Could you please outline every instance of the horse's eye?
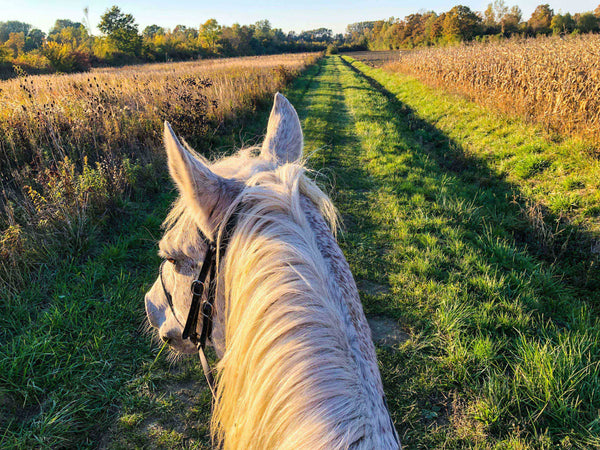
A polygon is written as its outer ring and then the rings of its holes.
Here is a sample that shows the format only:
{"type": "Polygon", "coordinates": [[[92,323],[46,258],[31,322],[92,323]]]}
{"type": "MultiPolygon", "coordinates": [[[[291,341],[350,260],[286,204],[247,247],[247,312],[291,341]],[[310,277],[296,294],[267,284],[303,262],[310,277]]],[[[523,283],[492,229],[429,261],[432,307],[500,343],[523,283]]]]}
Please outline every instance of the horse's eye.
{"type": "Polygon", "coordinates": [[[176,264],[176,260],[173,258],[166,258],[167,261],[172,264],[176,264]]]}

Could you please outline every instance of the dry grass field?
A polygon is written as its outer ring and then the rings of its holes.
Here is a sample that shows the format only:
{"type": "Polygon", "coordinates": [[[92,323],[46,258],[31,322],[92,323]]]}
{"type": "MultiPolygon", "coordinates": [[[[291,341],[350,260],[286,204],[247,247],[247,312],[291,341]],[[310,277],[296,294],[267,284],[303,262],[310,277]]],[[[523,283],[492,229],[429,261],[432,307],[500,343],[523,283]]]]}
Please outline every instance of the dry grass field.
{"type": "Polygon", "coordinates": [[[209,139],[226,122],[253,111],[257,105],[282,88],[307,65],[316,61],[316,53],[226,59],[170,64],[156,64],[99,70],[84,74],[22,77],[0,83],[0,204],[4,213],[0,219],[0,278],[4,287],[15,289],[23,282],[22,269],[18,262],[40,259],[23,254],[45,247],[46,236],[55,243],[57,233],[79,240],[90,212],[103,212],[109,203],[133,188],[140,177],[154,178],[152,165],[156,156],[162,157],[162,121],[168,118],[175,129],[201,150],[207,147],[209,139]]]}
{"type": "Polygon", "coordinates": [[[386,69],[416,76],[431,85],[463,94],[485,106],[489,106],[511,114],[516,113],[529,120],[539,122],[560,133],[569,134],[574,133],[600,141],[600,35],[589,34],[565,37],[560,36],[506,40],[495,43],[470,44],[447,48],[432,48],[407,52],[401,58],[386,65],[386,69]]]}
{"type": "Polygon", "coordinates": [[[100,153],[109,149],[138,148],[155,139],[154,133],[163,118],[175,116],[183,121],[188,120],[190,126],[197,124],[198,113],[212,120],[222,121],[245,109],[249,108],[267,93],[279,89],[296,72],[314,59],[314,55],[300,54],[226,59],[172,64],[155,64],[112,69],[103,69],[88,73],[75,75],[23,77],[0,83],[0,138],[3,143],[1,162],[3,170],[19,168],[32,162],[44,160],[44,152],[51,153],[55,162],[76,152],[100,153]]]}

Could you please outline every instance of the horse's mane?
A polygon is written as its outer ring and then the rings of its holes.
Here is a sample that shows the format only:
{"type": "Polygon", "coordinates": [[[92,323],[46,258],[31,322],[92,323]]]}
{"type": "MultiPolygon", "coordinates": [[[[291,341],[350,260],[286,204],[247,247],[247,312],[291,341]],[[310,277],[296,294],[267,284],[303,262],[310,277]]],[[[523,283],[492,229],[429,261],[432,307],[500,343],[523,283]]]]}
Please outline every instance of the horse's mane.
{"type": "Polygon", "coordinates": [[[241,201],[243,205],[233,236],[227,246],[219,289],[224,299],[225,351],[217,369],[217,400],[213,413],[212,425],[213,437],[217,447],[243,449],[344,449],[354,444],[357,448],[374,448],[368,437],[372,432],[359,374],[349,348],[349,343],[341,313],[329,298],[328,287],[329,272],[301,204],[301,195],[314,202],[334,231],[337,225],[337,212],[329,199],[305,174],[306,170],[302,164],[286,164],[271,171],[259,172],[249,179],[245,188],[230,208],[230,214],[241,201]]]}
{"type": "MultiPolygon", "coordinates": [[[[338,214],[330,199],[306,174],[307,170],[302,163],[289,163],[266,171],[260,162],[221,220],[224,225],[231,214],[238,213],[235,230],[228,243],[224,260],[219,262],[218,298],[225,299],[224,305],[217,304],[218,322],[225,325],[223,336],[213,336],[223,355],[217,366],[217,396],[212,417],[211,431],[216,448],[257,450],[272,449],[371,449],[377,446],[370,438],[374,432],[360,376],[351,353],[342,313],[330,297],[328,286],[331,276],[301,203],[302,197],[311,201],[320,212],[334,234],[338,226],[338,214]]],[[[175,203],[163,225],[167,229],[176,228],[190,238],[195,226],[184,199],[180,198],[175,203]]],[[[257,158],[252,158],[253,148],[238,152],[236,164],[256,164],[257,158]]],[[[225,228],[223,224],[216,235],[218,248],[225,228]]],[[[208,162],[192,151],[203,163],[208,162]]]]}

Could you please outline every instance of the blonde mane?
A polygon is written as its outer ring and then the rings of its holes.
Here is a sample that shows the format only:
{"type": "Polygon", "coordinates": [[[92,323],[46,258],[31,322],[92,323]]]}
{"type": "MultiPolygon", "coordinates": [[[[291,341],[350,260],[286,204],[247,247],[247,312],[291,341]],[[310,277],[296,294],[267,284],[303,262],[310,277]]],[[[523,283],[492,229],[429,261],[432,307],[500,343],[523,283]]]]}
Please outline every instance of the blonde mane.
{"type": "Polygon", "coordinates": [[[327,284],[328,270],[300,202],[303,195],[314,203],[334,230],[337,225],[336,210],[326,195],[307,177],[301,164],[286,164],[271,171],[259,172],[248,180],[244,189],[230,209],[230,214],[241,201],[244,208],[238,219],[235,232],[228,244],[220,282],[220,291],[226,301],[220,313],[225,326],[223,356],[217,367],[217,399],[213,413],[212,428],[215,444],[226,449],[326,449],[371,448],[367,403],[361,400],[362,387],[359,372],[351,354],[340,311],[329,298],[327,284]]]}
{"type": "Polygon", "coordinates": [[[307,175],[307,170],[302,162],[303,135],[299,118],[291,103],[277,92],[262,146],[242,150],[211,163],[180,143],[169,124],[165,122],[164,132],[169,171],[181,195],[165,221],[166,231],[158,246],[164,260],[157,278],[145,297],[146,311],[150,323],[169,346],[181,353],[196,353],[195,339],[189,339],[181,318],[194,314],[190,287],[199,278],[199,267],[209,263],[212,280],[206,300],[212,307],[212,324],[204,322],[201,329],[209,334],[219,359],[215,371],[216,389],[211,428],[214,447],[226,450],[272,450],[399,449],[400,443],[387,407],[375,349],[356,285],[347,262],[334,237],[338,224],[337,211],[330,200],[307,175]],[[215,271],[212,256],[206,250],[215,241],[218,249],[215,271]]]}

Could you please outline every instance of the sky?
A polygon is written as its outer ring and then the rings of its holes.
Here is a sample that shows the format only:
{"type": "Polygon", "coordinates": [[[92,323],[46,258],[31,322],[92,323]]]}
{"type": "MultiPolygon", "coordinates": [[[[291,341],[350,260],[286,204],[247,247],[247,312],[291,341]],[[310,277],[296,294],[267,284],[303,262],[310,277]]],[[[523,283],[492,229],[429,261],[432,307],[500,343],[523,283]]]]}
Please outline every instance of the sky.
{"type": "MultiPolygon", "coordinates": [[[[85,7],[89,8],[89,17],[94,33],[98,34],[96,26],[100,21],[100,16],[115,3],[123,12],[132,14],[142,31],[145,26],[155,24],[171,29],[180,24],[196,28],[210,18],[215,18],[220,24],[229,25],[234,23],[249,24],[267,18],[273,27],[280,28],[287,32],[291,30],[300,31],[323,27],[332,29],[334,33],[343,33],[348,24],[360,21],[403,17],[413,13],[431,10],[441,13],[458,4],[465,5],[476,11],[483,11],[492,0],[422,0],[418,2],[383,0],[360,1],[356,0],[305,0],[285,2],[281,0],[184,0],[178,1],[148,0],[0,0],[0,21],[17,20],[29,23],[45,32],[51,28],[56,19],[83,20],[85,7]]],[[[523,17],[526,21],[538,4],[548,3],[555,12],[570,13],[592,11],[597,7],[600,0],[521,0],[515,1],[504,0],[508,7],[517,4],[523,11],[523,17]]]]}

